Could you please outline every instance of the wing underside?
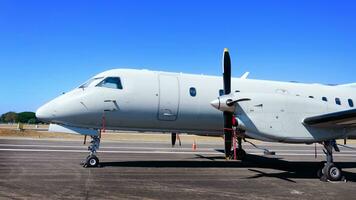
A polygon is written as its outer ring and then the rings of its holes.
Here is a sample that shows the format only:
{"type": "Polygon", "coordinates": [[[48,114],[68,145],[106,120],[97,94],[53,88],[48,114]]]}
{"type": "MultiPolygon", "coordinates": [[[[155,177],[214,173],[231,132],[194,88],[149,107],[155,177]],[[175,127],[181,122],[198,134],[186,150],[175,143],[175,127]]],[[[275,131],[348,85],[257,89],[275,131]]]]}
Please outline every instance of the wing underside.
{"type": "Polygon", "coordinates": [[[332,127],[337,128],[356,127],[356,109],[350,109],[352,110],[341,111],[317,116],[309,117],[304,119],[304,124],[312,126],[325,127],[332,127]]]}

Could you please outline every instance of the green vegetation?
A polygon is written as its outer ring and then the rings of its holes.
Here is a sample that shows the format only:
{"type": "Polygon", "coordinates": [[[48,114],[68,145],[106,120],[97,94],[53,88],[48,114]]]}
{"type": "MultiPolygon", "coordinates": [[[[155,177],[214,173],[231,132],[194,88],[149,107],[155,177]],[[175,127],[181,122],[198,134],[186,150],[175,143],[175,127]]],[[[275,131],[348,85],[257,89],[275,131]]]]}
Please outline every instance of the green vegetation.
{"type": "Polygon", "coordinates": [[[18,122],[18,114],[14,112],[8,112],[2,115],[1,116],[0,120],[2,121],[0,122],[10,123],[14,123],[18,122]]]}
{"type": "Polygon", "coordinates": [[[36,117],[34,112],[24,112],[18,113],[12,112],[8,112],[3,114],[2,114],[0,118],[0,122],[5,123],[16,123],[20,122],[21,123],[25,123],[34,124],[39,123],[39,121],[36,117]]]}

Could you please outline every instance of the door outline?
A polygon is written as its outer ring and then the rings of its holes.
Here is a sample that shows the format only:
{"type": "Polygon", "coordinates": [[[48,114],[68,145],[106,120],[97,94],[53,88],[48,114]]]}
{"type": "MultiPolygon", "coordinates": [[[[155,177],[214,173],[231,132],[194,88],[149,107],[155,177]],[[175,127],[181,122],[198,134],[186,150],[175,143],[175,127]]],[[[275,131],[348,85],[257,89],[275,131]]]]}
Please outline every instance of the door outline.
{"type": "MultiPolygon", "coordinates": [[[[159,92],[158,108],[157,115],[157,119],[161,121],[176,121],[178,117],[180,101],[180,88],[179,79],[177,76],[168,74],[158,74],[159,92]],[[165,86],[167,86],[166,83],[162,83],[162,79],[166,79],[169,81],[176,81],[175,88],[174,87],[175,93],[177,96],[173,103],[175,104],[170,107],[166,105],[163,105],[163,103],[165,96],[162,92],[165,86]]],[[[172,87],[170,90],[173,91],[172,87]]],[[[166,90],[169,88],[165,88],[166,90]]]]}

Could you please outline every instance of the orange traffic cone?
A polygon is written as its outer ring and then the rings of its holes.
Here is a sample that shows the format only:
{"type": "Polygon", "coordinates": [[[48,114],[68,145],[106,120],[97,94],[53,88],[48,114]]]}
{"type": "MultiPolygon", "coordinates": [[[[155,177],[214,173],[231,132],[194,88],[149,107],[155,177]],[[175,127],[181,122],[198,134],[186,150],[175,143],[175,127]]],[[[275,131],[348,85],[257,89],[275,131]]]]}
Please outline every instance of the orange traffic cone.
{"type": "Polygon", "coordinates": [[[194,140],[194,141],[192,145],[192,150],[195,151],[197,147],[197,145],[195,139],[194,140]]]}

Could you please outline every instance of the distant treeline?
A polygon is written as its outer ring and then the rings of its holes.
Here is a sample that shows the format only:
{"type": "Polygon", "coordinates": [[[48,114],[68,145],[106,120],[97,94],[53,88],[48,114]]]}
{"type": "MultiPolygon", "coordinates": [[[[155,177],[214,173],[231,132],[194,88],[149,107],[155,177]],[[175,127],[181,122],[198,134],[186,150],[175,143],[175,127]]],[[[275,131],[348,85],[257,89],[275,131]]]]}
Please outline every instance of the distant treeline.
{"type": "Polygon", "coordinates": [[[5,123],[23,123],[36,124],[40,122],[36,117],[34,112],[23,112],[19,113],[13,112],[8,112],[3,114],[2,114],[0,118],[0,122],[5,123]]]}

